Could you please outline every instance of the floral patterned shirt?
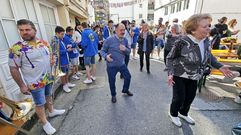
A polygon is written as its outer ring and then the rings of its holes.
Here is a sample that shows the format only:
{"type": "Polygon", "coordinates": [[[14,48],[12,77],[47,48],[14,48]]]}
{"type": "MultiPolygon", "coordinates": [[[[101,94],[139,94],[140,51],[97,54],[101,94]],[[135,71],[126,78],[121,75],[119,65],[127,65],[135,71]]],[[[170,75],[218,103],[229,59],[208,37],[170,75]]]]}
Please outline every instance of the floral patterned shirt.
{"type": "Polygon", "coordinates": [[[52,75],[51,76],[50,57],[51,49],[48,43],[45,41],[37,39],[36,42],[28,41],[20,41],[14,44],[9,50],[9,61],[8,63],[10,67],[15,67],[20,68],[23,78],[26,84],[30,90],[35,90],[43,87],[48,84],[53,82],[52,75]]]}

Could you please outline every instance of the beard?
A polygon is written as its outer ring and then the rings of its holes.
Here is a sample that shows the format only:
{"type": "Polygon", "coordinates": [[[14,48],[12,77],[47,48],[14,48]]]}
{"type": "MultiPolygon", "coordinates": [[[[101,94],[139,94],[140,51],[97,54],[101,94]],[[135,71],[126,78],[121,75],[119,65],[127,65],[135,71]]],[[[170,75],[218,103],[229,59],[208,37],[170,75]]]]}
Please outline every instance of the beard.
{"type": "Polygon", "coordinates": [[[34,36],[26,35],[28,36],[24,36],[21,38],[25,41],[31,41],[35,39],[35,36],[34,36]]]}

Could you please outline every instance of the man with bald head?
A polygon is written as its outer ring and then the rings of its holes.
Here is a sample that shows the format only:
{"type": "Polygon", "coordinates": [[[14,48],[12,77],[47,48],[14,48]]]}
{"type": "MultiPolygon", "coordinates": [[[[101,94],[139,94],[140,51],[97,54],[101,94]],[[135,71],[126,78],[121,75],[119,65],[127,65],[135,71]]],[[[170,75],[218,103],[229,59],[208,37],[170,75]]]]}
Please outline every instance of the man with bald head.
{"type": "Polygon", "coordinates": [[[125,28],[124,24],[120,23],[116,25],[116,34],[110,37],[104,41],[103,47],[101,51],[101,54],[105,59],[107,63],[107,71],[110,89],[112,97],[111,101],[114,103],[116,103],[116,85],[115,87],[116,74],[119,72],[123,75],[124,81],[122,92],[123,93],[129,96],[133,96],[133,94],[129,91],[129,87],[131,79],[131,75],[126,65],[125,64],[125,56],[130,54],[130,49],[128,46],[128,42],[126,38],[124,36],[125,32],[125,28]]]}

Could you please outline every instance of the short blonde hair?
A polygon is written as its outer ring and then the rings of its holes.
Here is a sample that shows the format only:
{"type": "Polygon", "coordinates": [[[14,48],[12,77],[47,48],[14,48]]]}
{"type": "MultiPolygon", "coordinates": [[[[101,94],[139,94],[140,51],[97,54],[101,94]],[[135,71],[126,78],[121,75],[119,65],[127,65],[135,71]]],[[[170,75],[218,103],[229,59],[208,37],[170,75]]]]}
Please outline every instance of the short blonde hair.
{"type": "Polygon", "coordinates": [[[212,19],[210,15],[211,14],[195,14],[193,15],[186,21],[184,25],[184,29],[187,34],[192,34],[192,32],[196,30],[198,28],[199,24],[199,23],[201,20],[210,19],[210,20],[212,19]]]}

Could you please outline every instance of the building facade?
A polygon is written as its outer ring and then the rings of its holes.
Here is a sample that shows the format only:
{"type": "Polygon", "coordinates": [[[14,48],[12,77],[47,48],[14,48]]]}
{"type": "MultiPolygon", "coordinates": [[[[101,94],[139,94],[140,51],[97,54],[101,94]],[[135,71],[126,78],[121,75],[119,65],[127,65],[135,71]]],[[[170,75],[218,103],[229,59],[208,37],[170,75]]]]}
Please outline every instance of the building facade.
{"type": "Polygon", "coordinates": [[[75,26],[76,19],[79,19],[81,21],[87,21],[87,0],[27,0],[1,0],[0,3],[2,7],[0,10],[0,44],[1,42],[0,49],[0,94],[5,96],[11,99],[18,100],[23,99],[24,95],[20,92],[19,88],[11,76],[8,65],[8,51],[10,47],[20,39],[20,37],[16,25],[17,20],[22,19],[28,19],[32,21],[35,25],[37,29],[37,37],[45,40],[50,42],[50,38],[54,35],[54,30],[57,25],[60,25],[64,27],[69,26],[75,26]]]}
{"type": "Polygon", "coordinates": [[[94,6],[95,12],[95,22],[98,24],[102,24],[108,22],[109,18],[109,0],[93,0],[91,1],[93,8],[94,6]]]}
{"type": "MultiPolygon", "coordinates": [[[[207,13],[211,14],[212,18],[213,19],[212,24],[214,24],[218,23],[218,19],[224,16],[228,17],[228,21],[232,19],[237,19],[238,24],[237,22],[236,28],[239,29],[241,28],[241,10],[239,6],[241,2],[240,0],[228,0],[230,1],[222,0],[155,0],[155,4],[154,21],[156,25],[158,22],[158,20],[161,16],[165,21],[169,21],[171,22],[174,18],[178,18],[180,23],[184,20],[188,19],[191,15],[198,13],[207,13]]],[[[239,31],[238,37],[241,41],[241,34],[239,31]]]]}
{"type": "Polygon", "coordinates": [[[127,20],[131,21],[132,20],[136,20],[137,23],[139,23],[143,20],[149,23],[152,23],[154,19],[154,7],[155,1],[153,0],[143,0],[131,1],[135,4],[125,5],[125,2],[130,2],[130,0],[125,0],[121,1],[117,0],[110,0],[110,3],[114,3],[118,4],[118,2],[121,2],[122,5],[124,2],[124,6],[118,7],[110,7],[110,18],[115,22],[119,22],[122,20],[127,20]]]}
{"type": "Polygon", "coordinates": [[[90,25],[94,25],[95,23],[95,10],[93,6],[93,4],[92,6],[89,2],[88,7],[88,21],[90,25]]]}

